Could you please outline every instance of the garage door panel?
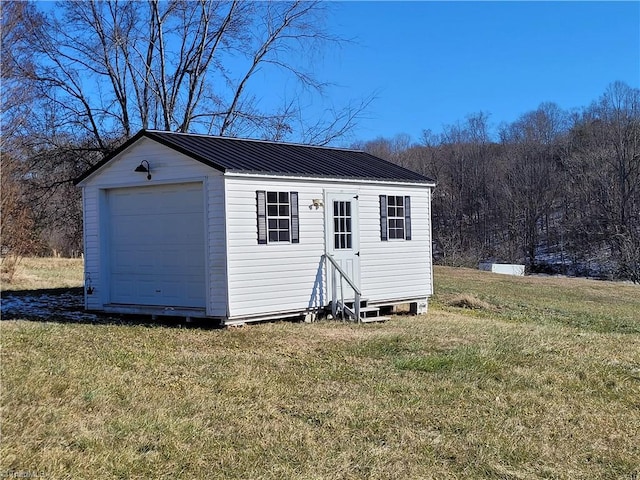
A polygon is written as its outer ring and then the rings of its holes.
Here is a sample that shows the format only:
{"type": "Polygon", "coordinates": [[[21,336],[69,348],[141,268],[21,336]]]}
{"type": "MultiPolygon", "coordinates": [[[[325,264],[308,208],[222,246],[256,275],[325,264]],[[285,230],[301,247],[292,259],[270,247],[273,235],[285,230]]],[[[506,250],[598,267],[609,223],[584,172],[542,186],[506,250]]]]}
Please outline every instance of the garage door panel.
{"type": "Polygon", "coordinates": [[[185,307],[205,307],[205,222],[202,184],[178,184],[151,187],[116,189],[109,191],[110,230],[111,303],[117,303],[185,307]]]}
{"type": "Polygon", "coordinates": [[[186,291],[186,295],[190,300],[195,301],[199,298],[198,286],[198,282],[194,281],[190,282],[185,285],[186,291]]]}
{"type": "Polygon", "coordinates": [[[112,297],[118,298],[120,303],[135,303],[132,301],[135,297],[135,284],[133,280],[127,275],[112,275],[112,279],[111,292],[112,297]]]}
{"type": "Polygon", "coordinates": [[[146,277],[142,276],[137,280],[137,292],[140,298],[146,299],[149,303],[153,304],[155,301],[157,296],[156,289],[156,283],[150,275],[146,277]]]}

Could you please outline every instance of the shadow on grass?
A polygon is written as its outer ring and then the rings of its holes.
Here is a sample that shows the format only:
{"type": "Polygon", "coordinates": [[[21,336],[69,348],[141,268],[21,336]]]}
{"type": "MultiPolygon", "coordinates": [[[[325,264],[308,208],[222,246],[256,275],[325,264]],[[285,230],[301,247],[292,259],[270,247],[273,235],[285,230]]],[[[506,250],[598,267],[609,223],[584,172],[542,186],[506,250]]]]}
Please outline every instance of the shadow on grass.
{"type": "Polygon", "coordinates": [[[118,315],[86,311],[84,307],[84,294],[82,286],[77,288],[66,288],[27,290],[6,290],[1,293],[1,321],[22,320],[37,322],[79,324],[136,326],[182,328],[217,329],[222,327],[216,320],[192,318],[188,323],[184,317],[159,316],[154,319],[149,315],[118,315]]]}

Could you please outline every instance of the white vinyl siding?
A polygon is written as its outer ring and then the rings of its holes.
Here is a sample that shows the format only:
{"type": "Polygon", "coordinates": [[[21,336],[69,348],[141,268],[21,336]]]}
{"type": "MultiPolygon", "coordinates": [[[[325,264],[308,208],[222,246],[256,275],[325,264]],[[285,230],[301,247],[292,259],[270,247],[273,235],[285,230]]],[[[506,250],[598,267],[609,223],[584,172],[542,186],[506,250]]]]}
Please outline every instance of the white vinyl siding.
{"type": "Polygon", "coordinates": [[[206,217],[208,222],[206,243],[208,250],[205,268],[208,267],[206,281],[208,291],[206,313],[210,316],[225,316],[227,311],[225,241],[224,181],[221,173],[190,158],[149,139],[142,139],[122,152],[107,165],[80,183],[83,188],[85,233],[85,277],[90,277],[94,290],[93,295],[85,295],[85,304],[88,309],[99,310],[110,301],[107,242],[108,244],[109,212],[106,203],[108,189],[114,188],[159,185],[185,182],[202,182],[204,191],[206,217]],[[149,161],[153,180],[147,180],[146,174],[133,172],[143,159],[149,161]]]}
{"type": "Polygon", "coordinates": [[[227,298],[226,241],[225,220],[226,216],[225,205],[225,185],[223,176],[214,174],[207,179],[207,190],[208,206],[207,210],[208,226],[208,264],[209,298],[207,315],[217,317],[225,317],[227,313],[227,298]]]}
{"type": "Polygon", "coordinates": [[[309,208],[314,199],[323,198],[325,190],[358,193],[359,210],[361,287],[363,296],[372,302],[427,297],[431,294],[431,240],[429,220],[429,187],[406,187],[393,185],[301,180],[272,180],[230,177],[226,179],[226,206],[227,212],[229,303],[231,317],[238,317],[303,309],[328,304],[322,257],[324,250],[324,208],[309,208]],[[256,191],[261,188],[272,191],[297,191],[299,195],[299,210],[300,244],[280,243],[258,245],[256,241],[256,191]],[[411,242],[380,242],[380,192],[412,198],[413,235],[411,242]]]}
{"type": "Polygon", "coordinates": [[[430,189],[426,187],[380,186],[368,185],[360,189],[360,220],[361,284],[363,296],[374,301],[382,301],[406,298],[424,298],[432,295],[432,255],[430,217],[430,189]],[[383,191],[385,195],[410,196],[411,208],[411,241],[380,241],[380,203],[379,196],[383,191]]]}
{"type": "Polygon", "coordinates": [[[85,290],[85,308],[92,310],[100,310],[103,304],[102,297],[100,261],[99,226],[99,190],[95,188],[83,188],[83,195],[84,242],[84,259],[85,287],[90,283],[93,290],[89,296],[85,290]]]}
{"type": "Polygon", "coordinates": [[[321,257],[324,252],[324,210],[308,209],[313,199],[322,198],[322,185],[291,181],[242,178],[226,178],[227,250],[230,316],[235,317],[304,309],[325,305],[321,257]],[[257,243],[256,204],[256,191],[263,189],[272,192],[297,192],[298,204],[299,243],[287,242],[270,242],[265,245],[257,243]]]}

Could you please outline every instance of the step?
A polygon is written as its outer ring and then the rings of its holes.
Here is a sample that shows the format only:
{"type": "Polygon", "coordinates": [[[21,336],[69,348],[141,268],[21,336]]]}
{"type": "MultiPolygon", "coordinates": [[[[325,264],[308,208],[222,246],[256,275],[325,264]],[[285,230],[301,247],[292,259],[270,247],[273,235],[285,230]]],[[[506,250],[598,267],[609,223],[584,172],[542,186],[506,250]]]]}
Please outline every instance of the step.
{"type": "Polygon", "coordinates": [[[363,323],[386,322],[384,321],[390,320],[390,317],[382,316],[377,316],[373,317],[364,317],[360,319],[360,322],[363,323]]]}
{"type": "Polygon", "coordinates": [[[360,313],[363,314],[374,312],[379,312],[380,308],[378,307],[370,307],[366,306],[368,307],[360,307],[360,313]]]}
{"type": "MultiPolygon", "coordinates": [[[[380,308],[379,307],[361,306],[359,309],[361,315],[365,315],[368,313],[374,313],[379,312],[380,308]]],[[[352,305],[345,304],[347,305],[344,306],[346,311],[347,310],[351,312],[355,312],[355,307],[352,305]]]]}

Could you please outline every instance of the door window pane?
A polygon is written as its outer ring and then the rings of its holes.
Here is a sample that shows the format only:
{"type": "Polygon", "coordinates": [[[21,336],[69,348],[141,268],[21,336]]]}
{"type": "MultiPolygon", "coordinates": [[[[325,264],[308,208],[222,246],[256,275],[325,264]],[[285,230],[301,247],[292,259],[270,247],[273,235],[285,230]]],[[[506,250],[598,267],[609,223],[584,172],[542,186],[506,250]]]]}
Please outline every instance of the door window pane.
{"type": "Polygon", "coordinates": [[[352,236],[351,201],[333,201],[334,221],[334,249],[348,249],[352,248],[352,236]]]}

